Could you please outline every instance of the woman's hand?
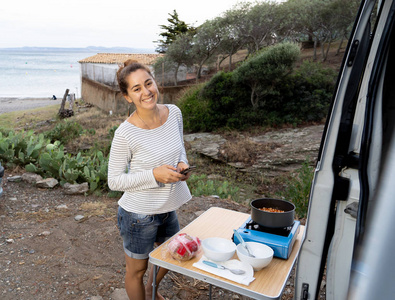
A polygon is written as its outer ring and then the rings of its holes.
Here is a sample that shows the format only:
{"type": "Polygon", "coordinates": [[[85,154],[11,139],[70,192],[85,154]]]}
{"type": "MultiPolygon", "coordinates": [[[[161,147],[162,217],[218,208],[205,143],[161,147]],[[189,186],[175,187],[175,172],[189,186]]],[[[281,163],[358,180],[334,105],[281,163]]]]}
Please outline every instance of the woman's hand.
{"type": "Polygon", "coordinates": [[[155,178],[158,182],[165,183],[170,183],[177,182],[181,180],[185,180],[186,178],[187,177],[179,173],[178,168],[179,167],[176,168],[170,165],[163,165],[153,169],[153,173],[155,178]]]}
{"type": "MultiPolygon", "coordinates": [[[[188,166],[190,165],[188,165],[183,162],[179,162],[177,166],[177,172],[180,172],[190,167],[188,166]]],[[[191,173],[189,172],[185,175],[180,174],[184,177],[180,180],[182,181],[185,181],[186,180],[190,177],[191,173]]]]}

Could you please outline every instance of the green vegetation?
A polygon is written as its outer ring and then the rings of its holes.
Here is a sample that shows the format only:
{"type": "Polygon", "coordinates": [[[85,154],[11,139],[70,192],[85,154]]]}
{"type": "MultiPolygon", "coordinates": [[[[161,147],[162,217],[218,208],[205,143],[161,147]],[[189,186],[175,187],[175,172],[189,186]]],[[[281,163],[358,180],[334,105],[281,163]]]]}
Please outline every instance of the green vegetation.
{"type": "Polygon", "coordinates": [[[159,53],[163,53],[167,52],[169,45],[175,42],[178,37],[189,32],[193,34],[196,30],[194,27],[190,26],[183,21],[180,20],[177,11],[173,9],[173,13],[169,13],[170,18],[167,19],[169,23],[168,25],[160,25],[160,29],[165,30],[159,34],[163,38],[155,42],[158,43],[158,48],[155,50],[159,53]]]}
{"type": "Polygon", "coordinates": [[[256,110],[261,107],[264,108],[267,106],[275,108],[276,104],[273,105],[273,98],[276,99],[279,95],[279,88],[283,83],[288,75],[292,73],[294,65],[299,57],[300,53],[299,47],[295,44],[289,43],[285,43],[265,48],[241,64],[233,73],[235,83],[239,85],[245,84],[250,88],[251,92],[250,101],[253,109],[256,110]]]}
{"type": "Polygon", "coordinates": [[[237,201],[239,198],[239,188],[233,185],[227,180],[212,180],[207,178],[206,174],[198,175],[192,174],[188,180],[188,185],[190,189],[192,194],[197,197],[202,196],[207,196],[214,195],[218,196],[223,199],[231,199],[237,201]]]}
{"type": "Polygon", "coordinates": [[[287,200],[295,204],[296,210],[295,208],[296,213],[299,218],[303,218],[307,217],[309,194],[314,173],[313,172],[313,168],[309,164],[307,159],[300,168],[293,173],[290,177],[289,181],[285,190],[278,194],[278,196],[287,200]]]}
{"type": "Polygon", "coordinates": [[[26,171],[40,174],[46,178],[51,177],[59,180],[61,185],[67,183],[79,183],[88,182],[90,187],[90,191],[100,190],[107,191],[107,174],[108,160],[101,151],[96,151],[85,153],[79,152],[75,157],[70,154],[65,154],[64,147],[59,140],[51,143],[50,139],[45,139],[43,134],[35,135],[31,129],[30,131],[12,132],[4,133],[0,132],[0,161],[6,162],[6,166],[11,168],[18,166],[24,167],[26,171]]]}
{"type": "Polygon", "coordinates": [[[159,74],[163,69],[177,72],[181,66],[187,67],[196,66],[196,76],[200,79],[203,65],[210,65],[214,68],[229,57],[229,72],[232,68],[232,55],[241,49],[246,49],[249,56],[254,54],[271,45],[285,41],[290,41],[313,48],[314,52],[313,59],[317,60],[319,55],[316,50],[321,47],[321,60],[326,62],[331,45],[336,41],[340,41],[338,52],[344,40],[347,40],[360,4],[359,0],[333,0],[329,1],[319,0],[290,0],[279,3],[275,1],[264,0],[252,3],[244,2],[237,3],[234,7],[226,11],[219,16],[206,21],[197,28],[190,27],[179,19],[178,15],[175,10],[169,19],[169,26],[160,25],[165,31],[159,34],[166,40],[158,40],[159,46],[156,52],[165,53],[165,57],[155,65],[155,73],[159,74]]]}
{"type": "Polygon", "coordinates": [[[285,43],[268,47],[252,56],[232,72],[218,72],[207,83],[199,85],[188,91],[180,98],[178,104],[183,113],[185,130],[192,132],[205,131],[212,131],[224,128],[243,130],[256,126],[277,126],[283,124],[291,124],[296,125],[306,122],[318,122],[325,118],[333,92],[337,73],[330,68],[326,68],[319,62],[304,61],[298,68],[294,68],[300,53],[298,48],[295,44],[285,43]]]}
{"type": "Polygon", "coordinates": [[[82,126],[77,122],[75,121],[71,121],[67,119],[64,119],[57,123],[55,127],[48,132],[45,133],[45,137],[49,139],[53,142],[55,141],[59,141],[63,144],[66,144],[71,140],[81,135],[88,133],[94,135],[95,133],[93,129],[88,130],[84,130],[82,126]]]}

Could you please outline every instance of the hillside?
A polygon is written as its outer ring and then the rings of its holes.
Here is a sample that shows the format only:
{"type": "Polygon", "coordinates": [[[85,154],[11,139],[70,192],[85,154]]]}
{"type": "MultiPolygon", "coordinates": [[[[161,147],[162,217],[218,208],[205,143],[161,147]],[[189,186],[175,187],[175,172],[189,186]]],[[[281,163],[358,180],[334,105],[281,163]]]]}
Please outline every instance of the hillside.
{"type": "MultiPolygon", "coordinates": [[[[52,299],[124,299],[124,262],[122,244],[116,225],[117,198],[111,198],[107,195],[65,195],[63,189],[58,186],[50,190],[38,188],[27,182],[12,180],[17,175],[22,175],[25,171],[20,168],[12,169],[6,168],[4,183],[4,193],[0,202],[0,225],[2,229],[0,236],[1,254],[0,287],[3,299],[47,300],[52,299]],[[78,221],[77,216],[83,216],[78,221]]],[[[306,157],[312,165],[317,153],[323,127],[321,123],[296,128],[288,127],[272,129],[255,128],[249,132],[224,132],[219,134],[223,144],[213,142],[213,148],[220,157],[207,156],[195,145],[200,142],[196,136],[186,136],[189,161],[198,167],[194,174],[230,181],[241,188],[237,202],[229,198],[222,199],[208,195],[195,197],[178,210],[181,228],[185,226],[210,207],[217,206],[248,213],[250,209],[249,202],[252,198],[275,196],[278,191],[284,190],[306,157]],[[239,167],[244,149],[252,158],[239,167]],[[252,172],[250,168],[257,161],[262,168],[257,172],[252,172]],[[233,155],[235,161],[229,163],[229,158],[233,155]]],[[[95,108],[76,107],[75,116],[67,120],[80,124],[82,128],[94,130],[95,134],[81,134],[66,145],[67,152],[74,153],[94,147],[98,143],[102,144],[110,143],[109,130],[124,120],[126,116],[108,115],[95,108]]],[[[38,133],[52,129],[59,123],[55,117],[60,105],[52,105],[45,108],[1,114],[0,126],[11,124],[17,130],[33,130],[38,133]]],[[[187,299],[207,299],[210,287],[206,283],[170,272],[165,278],[160,291],[168,299],[176,300],[187,299]]],[[[211,299],[247,299],[229,291],[214,287],[211,299]]],[[[293,299],[293,272],[286,284],[282,300],[293,299]]],[[[326,64],[334,68],[339,68],[342,55],[334,56],[336,49],[331,52],[326,64]]],[[[302,59],[311,59],[312,49],[302,50],[302,59]]],[[[326,299],[322,289],[319,299],[326,299]]],[[[207,145],[207,136],[200,141],[207,145]]]]}

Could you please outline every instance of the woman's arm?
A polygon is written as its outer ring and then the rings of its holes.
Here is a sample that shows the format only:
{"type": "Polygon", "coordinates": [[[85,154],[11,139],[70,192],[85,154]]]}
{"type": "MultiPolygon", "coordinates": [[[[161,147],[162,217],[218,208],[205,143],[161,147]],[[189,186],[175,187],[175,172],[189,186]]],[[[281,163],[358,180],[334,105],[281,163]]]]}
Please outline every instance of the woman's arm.
{"type": "Polygon", "coordinates": [[[178,109],[178,116],[179,114],[178,121],[179,119],[178,124],[180,135],[182,146],[182,150],[181,155],[179,161],[185,163],[183,164],[189,165],[188,162],[188,161],[185,148],[183,136],[183,119],[182,115],[181,110],[178,109]]]}
{"type": "Polygon", "coordinates": [[[138,190],[157,188],[161,186],[156,180],[153,173],[153,170],[147,170],[139,172],[129,173],[128,170],[128,165],[131,159],[131,152],[128,144],[125,138],[117,134],[115,134],[112,142],[109,159],[108,172],[108,185],[111,190],[120,191],[126,191],[130,192],[138,190]]]}

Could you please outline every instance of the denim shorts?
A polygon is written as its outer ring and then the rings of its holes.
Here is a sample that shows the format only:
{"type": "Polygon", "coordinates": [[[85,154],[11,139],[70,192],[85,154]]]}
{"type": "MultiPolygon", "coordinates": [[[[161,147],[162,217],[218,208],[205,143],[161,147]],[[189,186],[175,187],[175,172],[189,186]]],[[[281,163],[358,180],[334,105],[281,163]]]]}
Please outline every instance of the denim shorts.
{"type": "Polygon", "coordinates": [[[149,254],[154,248],[154,242],[161,243],[176,234],[180,230],[177,215],[175,211],[154,215],[148,215],[138,214],[124,210],[123,208],[119,206],[118,211],[118,227],[123,241],[124,251],[129,257],[137,259],[144,259],[148,258],[149,254]]]}

